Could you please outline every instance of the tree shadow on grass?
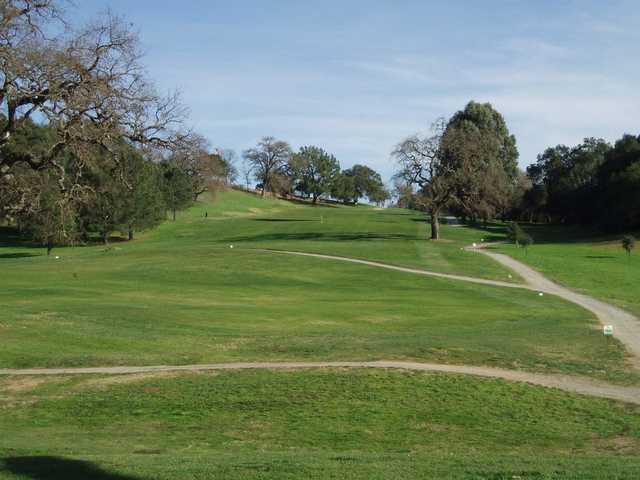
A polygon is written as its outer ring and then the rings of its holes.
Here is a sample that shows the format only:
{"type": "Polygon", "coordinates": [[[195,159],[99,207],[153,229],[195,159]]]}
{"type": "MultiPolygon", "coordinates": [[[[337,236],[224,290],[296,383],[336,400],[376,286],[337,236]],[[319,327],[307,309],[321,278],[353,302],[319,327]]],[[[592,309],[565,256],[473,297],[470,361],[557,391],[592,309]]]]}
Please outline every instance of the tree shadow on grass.
{"type": "Polygon", "coordinates": [[[0,254],[0,260],[5,259],[12,259],[25,258],[37,256],[41,256],[39,254],[33,253],[19,252],[16,252],[12,253],[4,253],[0,254]]]}
{"type": "Polygon", "coordinates": [[[255,218],[250,220],[253,220],[251,221],[264,222],[307,222],[320,221],[317,219],[306,219],[284,218],[255,218]]]}
{"type": "Polygon", "coordinates": [[[366,232],[340,233],[307,232],[305,233],[274,233],[237,237],[224,239],[224,242],[246,242],[279,241],[302,240],[311,241],[361,241],[384,240],[415,240],[420,238],[413,235],[366,232]]]}
{"type": "Polygon", "coordinates": [[[26,456],[24,457],[14,457],[4,458],[0,464],[0,472],[5,471],[28,478],[36,480],[144,480],[140,477],[137,477],[109,472],[90,462],[59,457],[47,456],[26,456]]]}

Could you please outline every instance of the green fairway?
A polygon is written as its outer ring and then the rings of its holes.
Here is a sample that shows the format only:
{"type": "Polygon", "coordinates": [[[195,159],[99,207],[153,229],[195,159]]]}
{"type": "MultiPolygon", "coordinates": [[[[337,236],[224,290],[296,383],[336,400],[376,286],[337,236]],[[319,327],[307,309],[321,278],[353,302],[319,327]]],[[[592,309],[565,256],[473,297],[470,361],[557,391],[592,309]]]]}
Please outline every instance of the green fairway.
{"type": "Polygon", "coordinates": [[[77,479],[324,478],[577,479],[635,479],[640,475],[640,419],[639,408],[520,384],[447,375],[366,370],[315,370],[293,372],[248,371],[219,373],[140,375],[106,377],[0,378],[0,424],[4,429],[0,441],[0,478],[77,479]]]}
{"type": "Polygon", "coordinates": [[[336,204],[320,204],[315,206],[305,202],[291,202],[267,199],[231,190],[218,195],[214,203],[202,202],[183,214],[180,222],[164,224],[154,236],[155,241],[175,243],[178,238],[181,246],[205,248],[233,246],[243,248],[269,248],[331,254],[379,261],[406,266],[418,267],[440,272],[463,274],[508,281],[510,272],[494,262],[461,249],[475,242],[505,239],[502,226],[489,225],[486,229],[443,225],[443,240],[436,243],[427,241],[427,224],[424,214],[401,209],[382,209],[361,205],[355,207],[336,204]]]}
{"type": "Polygon", "coordinates": [[[603,338],[595,329],[595,321],[589,313],[554,297],[539,298],[532,292],[469,284],[323,260],[254,252],[249,247],[282,248],[340,254],[432,268],[427,258],[434,257],[433,270],[474,274],[486,264],[496,277],[502,269],[480,255],[460,251],[459,247],[482,233],[458,227],[447,228],[455,240],[436,245],[421,238],[424,227],[411,212],[360,207],[320,207],[258,198],[241,192],[222,192],[215,203],[199,203],[175,223],[169,222],[137,242],[56,250],[53,257],[20,255],[41,254],[41,249],[5,246],[0,301],[4,315],[1,321],[4,346],[0,354],[0,365],[13,367],[54,366],[177,364],[239,360],[345,360],[406,359],[493,365],[544,371],[570,372],[615,379],[624,376],[624,352],[618,342],[603,338]],[[328,240],[300,239],[324,225],[335,229],[328,240]],[[448,248],[456,252],[456,264],[446,261],[448,248]],[[322,222],[314,220],[320,212],[331,212],[322,222]],[[289,239],[276,238],[275,230],[286,232],[289,239]],[[372,231],[380,240],[362,239],[372,231]],[[401,232],[409,238],[392,238],[401,232]]]}
{"type": "MultiPolygon", "coordinates": [[[[432,253],[441,271],[446,264],[446,248],[420,239],[422,226],[410,212],[396,210],[382,211],[367,207],[318,207],[264,199],[236,192],[222,193],[216,203],[200,203],[176,222],[169,222],[139,241],[101,246],[58,249],[53,257],[21,255],[42,253],[39,249],[4,246],[0,301],[4,315],[0,322],[4,343],[0,355],[0,365],[7,367],[176,364],[246,360],[349,360],[404,359],[490,365],[543,371],[576,373],[617,380],[631,378],[625,372],[625,352],[617,341],[601,337],[591,314],[551,296],[540,298],[533,292],[476,285],[318,259],[254,252],[247,247],[278,247],[357,255],[396,262],[431,266],[414,245],[432,253]],[[368,240],[349,238],[326,240],[238,240],[241,233],[248,237],[273,235],[274,225],[285,225],[290,237],[298,226],[301,236],[310,229],[310,219],[325,211],[336,212],[324,219],[335,227],[364,234],[370,226],[381,236],[414,231],[414,239],[368,240]],[[380,217],[392,219],[378,223],[380,217]]],[[[475,262],[458,261],[452,271],[472,274],[484,264],[491,264],[496,276],[501,269],[490,260],[452,247],[462,256],[475,262]]],[[[453,245],[463,244],[481,233],[452,226],[453,245]]]]}
{"type": "Polygon", "coordinates": [[[500,245],[498,249],[525,263],[529,264],[557,282],[574,289],[612,303],[640,317],[640,251],[636,250],[630,257],[621,246],[622,235],[612,236],[597,235],[593,232],[575,227],[547,225],[523,225],[536,241],[527,254],[513,245],[500,245]]]}

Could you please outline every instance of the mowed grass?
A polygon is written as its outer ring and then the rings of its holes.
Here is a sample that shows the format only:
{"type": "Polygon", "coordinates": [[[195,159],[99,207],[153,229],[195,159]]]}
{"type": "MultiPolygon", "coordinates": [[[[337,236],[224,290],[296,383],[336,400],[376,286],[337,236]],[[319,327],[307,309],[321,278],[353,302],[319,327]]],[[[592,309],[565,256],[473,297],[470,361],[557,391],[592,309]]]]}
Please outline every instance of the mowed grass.
{"type": "Polygon", "coordinates": [[[452,241],[436,244],[422,240],[425,227],[412,212],[361,207],[319,207],[260,198],[237,192],[221,193],[215,203],[200,203],[175,222],[169,222],[134,242],[53,250],[60,258],[42,256],[39,249],[7,245],[1,248],[0,309],[1,367],[179,364],[231,361],[402,359],[499,366],[550,372],[574,373],[622,381],[634,380],[626,371],[624,348],[615,340],[601,336],[592,314],[552,296],[539,297],[533,292],[463,283],[326,260],[252,251],[253,247],[319,251],[431,267],[426,258],[434,256],[434,270],[473,274],[494,269],[492,276],[506,276],[506,271],[480,255],[461,251],[459,246],[486,233],[452,226],[445,231],[452,241]],[[334,225],[331,238],[311,239],[305,237],[326,225],[334,225]],[[414,238],[385,238],[412,231],[414,238]],[[448,248],[458,256],[455,261],[446,260],[448,248]],[[314,224],[319,212],[333,212],[314,224]],[[296,228],[303,239],[293,239],[296,228]]]}
{"type": "MultiPolygon", "coordinates": [[[[561,284],[617,305],[640,317],[640,246],[629,257],[623,249],[621,243],[622,235],[599,235],[587,230],[576,227],[545,225],[522,225],[531,234],[536,242],[526,253],[512,245],[500,245],[500,250],[530,265],[561,284]]],[[[636,233],[636,238],[640,238],[640,234],[636,233]]]]}
{"type": "Polygon", "coordinates": [[[380,209],[365,205],[347,206],[336,204],[313,205],[306,202],[294,202],[270,199],[235,191],[218,194],[213,204],[204,200],[182,215],[181,222],[164,224],[153,237],[160,243],[173,243],[178,237],[182,246],[209,248],[213,247],[266,248],[330,254],[378,261],[405,266],[418,267],[439,272],[463,274],[486,278],[510,281],[509,271],[498,264],[482,256],[461,249],[475,242],[505,239],[502,225],[489,224],[485,229],[443,225],[443,239],[439,242],[429,242],[425,214],[401,209],[380,209]]]}
{"type": "Polygon", "coordinates": [[[511,480],[516,479],[632,480],[640,477],[640,411],[638,407],[515,383],[448,375],[371,370],[313,370],[280,372],[256,371],[181,374],[0,379],[0,479],[81,480],[206,479],[271,479],[302,478],[379,479],[402,478],[511,480]]]}

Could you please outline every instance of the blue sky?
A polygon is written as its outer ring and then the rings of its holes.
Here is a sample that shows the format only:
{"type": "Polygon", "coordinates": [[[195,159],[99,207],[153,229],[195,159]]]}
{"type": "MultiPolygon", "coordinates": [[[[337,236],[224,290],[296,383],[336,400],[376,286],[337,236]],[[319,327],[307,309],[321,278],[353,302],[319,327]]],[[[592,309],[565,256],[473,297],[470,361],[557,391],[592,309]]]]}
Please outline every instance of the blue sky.
{"type": "Polygon", "coordinates": [[[143,40],[149,72],[164,91],[178,87],[191,111],[191,124],[216,146],[241,151],[254,145],[261,136],[270,135],[289,141],[294,148],[307,144],[316,144],[335,154],[344,167],[361,162],[379,170],[388,181],[395,166],[388,153],[406,135],[426,130],[436,117],[451,115],[471,100],[491,102],[504,116],[511,131],[517,136],[522,167],[532,162],[545,147],[559,143],[574,144],[591,135],[613,141],[625,132],[640,134],[640,10],[637,1],[541,1],[397,1],[181,0],[93,0],[78,2],[79,18],[85,18],[108,8],[134,23],[143,40]]]}

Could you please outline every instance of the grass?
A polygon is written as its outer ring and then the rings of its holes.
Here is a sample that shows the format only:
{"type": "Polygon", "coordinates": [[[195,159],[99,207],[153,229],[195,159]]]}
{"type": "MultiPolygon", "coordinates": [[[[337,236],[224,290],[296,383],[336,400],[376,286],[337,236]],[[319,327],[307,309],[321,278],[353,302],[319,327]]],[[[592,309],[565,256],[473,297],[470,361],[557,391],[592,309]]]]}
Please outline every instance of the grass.
{"type": "Polygon", "coordinates": [[[427,257],[436,257],[439,270],[473,274],[488,261],[496,276],[502,270],[480,255],[460,251],[459,246],[484,233],[449,226],[450,243],[435,244],[421,239],[424,226],[412,212],[361,207],[319,207],[257,198],[237,191],[221,194],[215,203],[200,203],[174,223],[170,221],[141,240],[104,247],[59,248],[53,253],[62,257],[20,256],[41,251],[12,245],[2,247],[3,276],[0,280],[1,333],[0,365],[7,367],[172,364],[250,360],[353,360],[402,359],[499,366],[549,372],[575,373],[618,381],[635,380],[625,369],[625,353],[618,341],[599,335],[592,314],[551,296],[539,298],[535,293],[411,275],[376,268],[317,259],[253,252],[250,246],[322,251],[425,266],[427,257]],[[293,235],[305,236],[324,225],[332,225],[331,240],[294,240],[293,235]],[[310,222],[321,212],[330,212],[322,224],[310,222]],[[457,253],[456,262],[446,260],[450,244],[457,253]],[[287,239],[271,239],[279,227],[287,239]],[[411,238],[386,238],[408,233],[415,232],[411,238]],[[376,240],[358,238],[372,234],[383,238],[376,240]]]}
{"type": "Polygon", "coordinates": [[[536,241],[527,254],[512,245],[499,246],[500,250],[532,266],[559,283],[614,304],[635,314],[640,317],[640,251],[628,256],[621,246],[622,234],[617,236],[597,234],[592,231],[576,227],[551,225],[522,225],[536,241]]]}
{"type": "Polygon", "coordinates": [[[187,374],[0,379],[0,426],[0,479],[81,479],[114,480],[227,478],[232,479],[333,478],[350,479],[415,478],[454,479],[636,479],[640,474],[640,408],[521,384],[448,375],[368,370],[312,370],[283,372],[253,371],[187,374]]]}
{"type": "Polygon", "coordinates": [[[508,281],[510,272],[491,260],[460,249],[475,242],[504,239],[502,225],[490,224],[485,228],[442,226],[444,241],[436,243],[427,241],[427,226],[423,214],[400,209],[379,209],[368,206],[314,205],[302,202],[290,202],[265,199],[244,193],[232,191],[219,195],[214,204],[202,202],[187,212],[178,224],[165,224],[155,238],[161,242],[170,242],[179,236],[182,245],[228,248],[230,244],[242,248],[266,247],[276,249],[323,253],[373,260],[405,266],[418,267],[440,272],[465,274],[486,278],[508,281]]]}
{"type": "MultiPolygon", "coordinates": [[[[445,226],[441,243],[425,242],[426,227],[419,213],[363,207],[320,206],[263,199],[233,191],[202,202],[134,242],[115,242],[110,245],[56,249],[48,259],[41,249],[19,243],[10,230],[0,232],[0,330],[2,367],[173,364],[251,360],[348,360],[403,359],[484,365],[586,375],[619,382],[637,382],[637,377],[627,371],[623,346],[596,330],[592,314],[552,296],[539,297],[533,292],[471,284],[319,259],[255,252],[256,247],[335,254],[509,281],[508,272],[484,256],[459,250],[468,243],[502,238],[500,224],[482,230],[445,226]]],[[[502,480],[628,480],[640,478],[640,407],[528,385],[453,375],[366,369],[318,369],[294,371],[238,371],[100,376],[0,377],[0,479],[71,480],[332,479],[383,479],[396,478],[502,480]]],[[[533,258],[542,244],[529,249],[533,258]]]]}

